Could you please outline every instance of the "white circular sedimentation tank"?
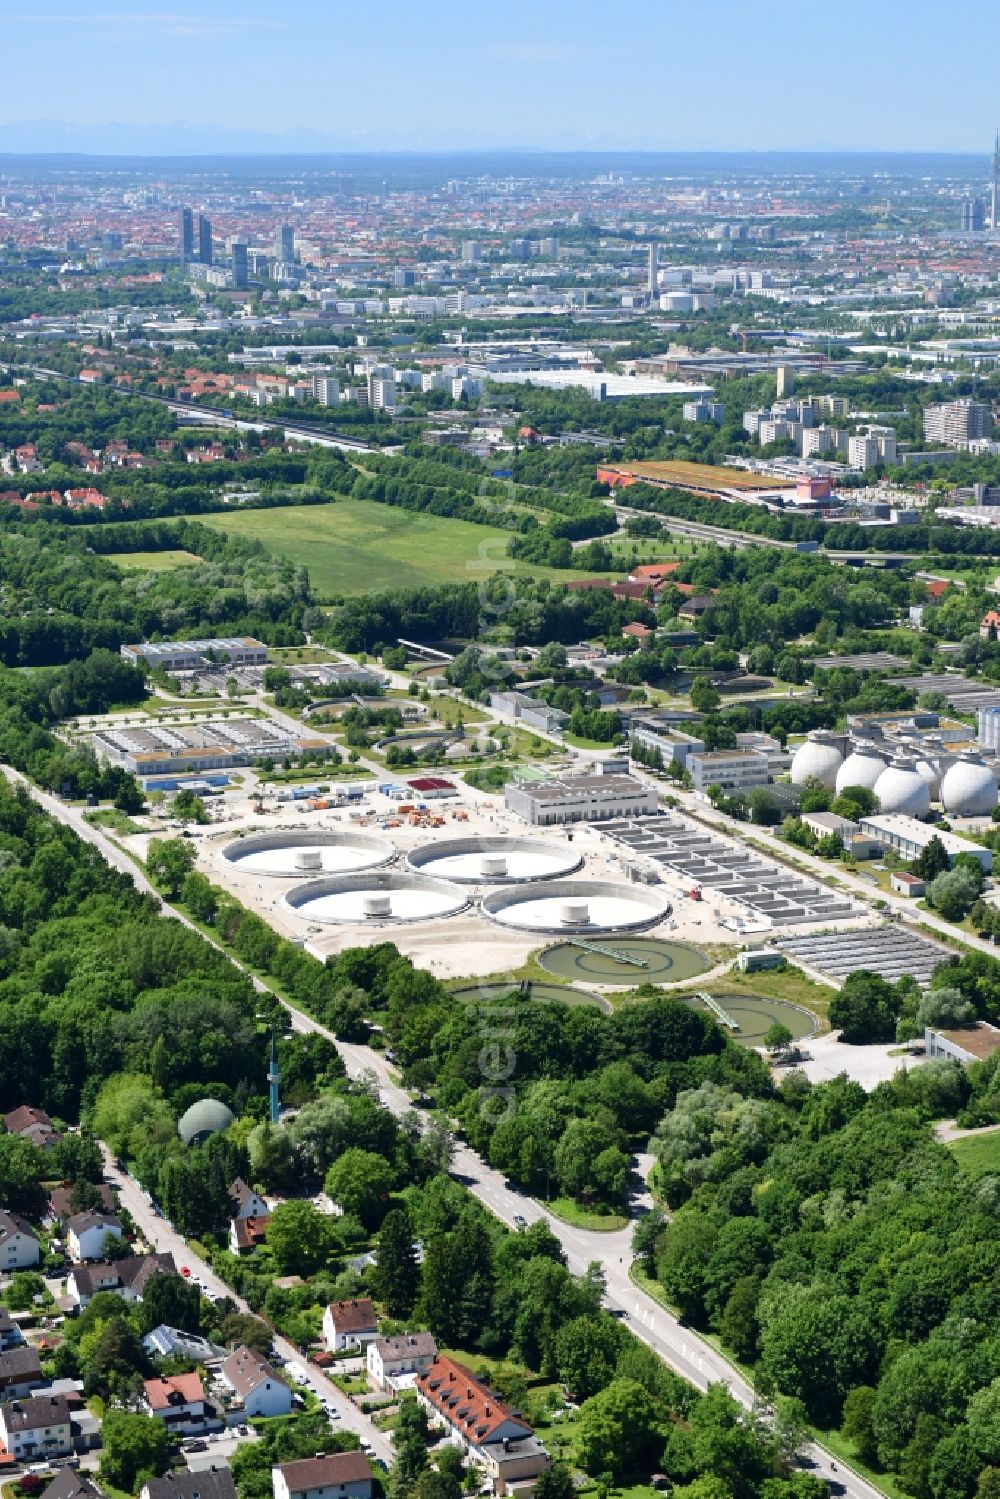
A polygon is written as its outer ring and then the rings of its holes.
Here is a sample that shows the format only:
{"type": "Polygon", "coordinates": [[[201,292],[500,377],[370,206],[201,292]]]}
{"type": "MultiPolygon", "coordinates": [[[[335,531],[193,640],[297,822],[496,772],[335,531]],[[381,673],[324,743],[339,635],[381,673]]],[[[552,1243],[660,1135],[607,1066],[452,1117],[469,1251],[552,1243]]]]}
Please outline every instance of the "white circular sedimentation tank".
{"type": "Polygon", "coordinates": [[[435,919],[455,914],[467,906],[469,898],[464,890],[444,880],[425,878],[404,871],[327,877],[296,885],[284,895],[284,904],[295,915],[307,921],[322,924],[361,924],[377,922],[407,923],[435,919]]]}
{"type": "Polygon", "coordinates": [[[582,858],[571,845],[522,836],[497,836],[457,837],[423,845],[407,854],[406,865],[410,870],[467,884],[522,883],[553,879],[571,874],[581,866],[582,858]]]}
{"type": "Polygon", "coordinates": [[[375,868],[390,862],[396,851],[387,840],[351,830],[315,830],[248,834],[225,845],[220,856],[234,868],[245,873],[283,877],[312,873],[342,873],[375,868]]]}
{"type": "Polygon", "coordinates": [[[989,814],[998,804],[998,784],[994,770],[978,757],[969,755],[960,757],[947,770],[941,782],[941,800],[945,811],[962,816],[977,816],[989,814]]]}
{"type": "Polygon", "coordinates": [[[831,736],[821,731],[817,731],[810,734],[794,753],[790,773],[792,785],[801,786],[810,780],[818,781],[829,790],[834,790],[837,773],[843,762],[843,755],[831,736]]]}
{"type": "Polygon", "coordinates": [[[910,758],[896,757],[878,778],[873,789],[879,805],[880,812],[887,814],[896,813],[920,819],[927,817],[930,809],[930,796],[928,786],[915,769],[915,762],[910,758]]]}
{"type": "Polygon", "coordinates": [[[589,935],[639,929],[656,925],[670,915],[671,905],[665,896],[649,887],[601,880],[560,880],[546,883],[508,886],[490,892],[482,901],[482,911],[499,925],[541,934],[589,935]]]}
{"type": "Polygon", "coordinates": [[[851,785],[873,790],[878,778],[886,768],[887,760],[863,743],[855,746],[836,772],[835,788],[838,795],[851,785]]]}

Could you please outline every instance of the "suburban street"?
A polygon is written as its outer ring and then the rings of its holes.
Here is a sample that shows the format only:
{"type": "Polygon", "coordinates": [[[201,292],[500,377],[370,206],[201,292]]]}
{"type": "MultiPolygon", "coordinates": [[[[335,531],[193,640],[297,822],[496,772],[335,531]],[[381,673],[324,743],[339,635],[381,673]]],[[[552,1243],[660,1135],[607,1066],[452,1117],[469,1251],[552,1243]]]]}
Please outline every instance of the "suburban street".
{"type": "MultiPolygon", "coordinates": [[[[620,1315],[635,1335],[649,1346],[674,1370],[699,1390],[722,1381],[748,1410],[755,1402],[752,1387],[719,1352],[640,1289],[628,1276],[632,1260],[631,1227],[613,1233],[585,1230],[566,1224],[546,1211],[543,1205],[510,1187],[503,1176],[481,1160],[471,1149],[456,1141],[451,1171],[494,1215],[511,1228],[519,1217],[530,1223],[544,1217],[564,1249],[570,1270],[581,1275],[592,1262],[600,1265],[606,1280],[605,1305],[620,1315]]],[[[171,1250],[178,1265],[189,1264],[204,1286],[219,1295],[231,1295],[243,1311],[248,1309],[210,1269],[192,1256],[184,1239],[156,1215],[138,1184],[111,1163],[107,1173],[140,1228],[160,1250],[171,1250]]],[[[340,1042],[329,1029],[283,1000],[294,1030],[322,1034],[342,1054],[349,1077],[374,1072],[383,1104],[398,1116],[413,1108],[413,1100],[399,1082],[383,1055],[362,1044],[340,1042]]],[[[32,796],[50,813],[100,850],[109,862],[131,876],[139,889],[155,894],[166,914],[192,925],[163,899],[142,873],[100,828],[86,822],[81,811],[40,790],[8,767],[2,767],[9,780],[26,786],[32,796]]],[[[391,1462],[391,1444],[314,1365],[308,1366],[312,1387],[341,1413],[341,1422],[369,1442],[377,1456],[391,1462]]],[[[880,1491],[853,1472],[835,1463],[824,1449],[812,1445],[802,1450],[813,1472],[837,1485],[853,1499],[878,1499],[880,1491]]],[[[275,1346],[285,1359],[305,1360],[287,1341],[276,1337],[275,1346]]],[[[258,990],[268,987],[255,979],[258,990]]]]}
{"type": "MultiPolygon", "coordinates": [[[[172,1252],[178,1269],[189,1267],[192,1279],[216,1297],[230,1297],[242,1312],[251,1313],[251,1308],[202,1260],[190,1250],[185,1239],[157,1214],[137,1181],[119,1168],[105,1150],[105,1176],[118,1192],[121,1205],[126,1207],[149,1244],[160,1252],[172,1252]]],[[[340,1416],[334,1423],[335,1429],[351,1429],[363,1440],[369,1443],[375,1455],[391,1464],[392,1450],[390,1439],[374,1426],[322,1371],[280,1335],[275,1334],[274,1347],[286,1362],[296,1362],[306,1367],[310,1386],[321,1400],[330,1402],[340,1416]]]]}

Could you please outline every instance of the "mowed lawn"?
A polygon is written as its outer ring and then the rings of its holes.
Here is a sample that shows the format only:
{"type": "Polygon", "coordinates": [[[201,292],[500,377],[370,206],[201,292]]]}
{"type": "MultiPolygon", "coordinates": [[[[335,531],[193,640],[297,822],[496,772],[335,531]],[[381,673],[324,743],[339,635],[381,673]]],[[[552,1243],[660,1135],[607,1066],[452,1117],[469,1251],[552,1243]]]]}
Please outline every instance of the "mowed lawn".
{"type": "Polygon", "coordinates": [[[455,519],[414,512],[374,502],[345,498],[327,505],[287,507],[197,516],[199,522],[237,536],[255,538],[272,551],[308,568],[313,587],[322,599],[392,588],[410,588],[448,583],[480,582],[499,569],[567,582],[580,573],[543,568],[511,560],[505,555],[510,532],[455,519]]]}
{"type": "Polygon", "coordinates": [[[109,553],[104,554],[108,560],[125,569],[158,572],[200,563],[202,559],[192,552],[181,549],[145,552],[109,553]]]}
{"type": "Polygon", "coordinates": [[[948,1142],[948,1147],[956,1158],[962,1170],[973,1177],[1000,1173],[1000,1129],[987,1133],[971,1135],[948,1142]]]}

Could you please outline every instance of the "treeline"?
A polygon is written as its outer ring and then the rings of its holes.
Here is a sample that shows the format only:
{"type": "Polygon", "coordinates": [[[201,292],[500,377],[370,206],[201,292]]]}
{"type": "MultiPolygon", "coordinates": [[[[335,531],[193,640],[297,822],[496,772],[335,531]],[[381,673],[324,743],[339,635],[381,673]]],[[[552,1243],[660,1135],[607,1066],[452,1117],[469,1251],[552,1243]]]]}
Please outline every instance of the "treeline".
{"type": "Polygon", "coordinates": [[[375,652],[401,637],[427,643],[452,639],[471,641],[500,629],[511,636],[518,645],[572,644],[593,636],[619,635],[624,625],[635,620],[655,624],[653,612],[643,601],[619,600],[607,589],[568,590],[564,585],[512,576],[499,572],[480,583],[367,594],[331,611],[326,626],[317,628],[318,638],[348,652],[375,652]]]}
{"type": "Polygon", "coordinates": [[[789,1075],[778,1098],[743,1101],[709,1086],[681,1095],[653,1138],[661,1184],[675,1209],[672,1221],[644,1224],[637,1246],[668,1297],[695,1327],[716,1331],[729,1352],[753,1368],[765,1388],[802,1401],[812,1421],[841,1431],[859,1458],[892,1474],[902,1489],[920,1499],[970,1499],[998,1459],[1000,1378],[994,1327],[1000,1310],[1000,1226],[997,1177],[965,1175],[949,1150],[937,1142],[926,1119],[954,1108],[963,1070],[956,1063],[931,1063],[879,1086],[870,1097],[844,1076],[812,1089],[799,1073],[789,1075]]]}
{"type": "Polygon", "coordinates": [[[13,666],[44,666],[84,657],[97,648],[116,650],[123,643],[188,634],[252,634],[272,644],[300,644],[312,600],[306,571],[268,553],[260,543],[226,536],[196,523],[181,522],[173,527],[102,526],[82,535],[31,522],[0,534],[0,570],[4,585],[4,617],[0,622],[0,663],[13,666]],[[202,558],[201,564],[151,575],[121,570],[96,552],[161,549],[184,548],[202,558]]]}
{"type": "Polygon", "coordinates": [[[437,979],[415,967],[389,943],[342,953],[332,967],[365,995],[368,1012],[382,1025],[408,1084],[433,1093],[438,1103],[460,1121],[471,1146],[535,1195],[566,1196],[615,1208],[624,1201],[630,1153],[644,1140],[680,1091],[710,1080],[744,1095],[766,1097],[772,1092],[766,1068],[756,1054],[729,1041],[708,1017],[651,989],[641,995],[643,1001],[609,1015],[588,1007],[538,1005],[515,993],[499,999],[484,994],[473,1006],[454,999],[437,979]],[[496,1066],[485,1070],[479,1063],[491,1038],[503,1037],[496,1066]]]}
{"type": "Polygon", "coordinates": [[[69,745],[49,729],[58,719],[79,714],[104,712],[113,706],[139,702],[147,695],[141,673],[116,654],[98,650],[83,662],[72,662],[60,668],[27,674],[0,667],[0,761],[22,772],[47,790],[78,798],[91,795],[113,799],[120,811],[137,812],[144,802],[135,777],[118,766],[99,762],[88,745],[69,745]]]}

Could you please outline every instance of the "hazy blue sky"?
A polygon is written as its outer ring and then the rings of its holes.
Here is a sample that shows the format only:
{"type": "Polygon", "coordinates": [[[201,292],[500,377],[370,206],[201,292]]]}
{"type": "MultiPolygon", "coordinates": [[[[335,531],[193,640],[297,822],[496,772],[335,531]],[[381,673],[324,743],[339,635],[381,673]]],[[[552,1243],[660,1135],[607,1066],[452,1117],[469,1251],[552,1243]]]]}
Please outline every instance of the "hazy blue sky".
{"type": "MultiPolygon", "coordinates": [[[[647,0],[639,5],[593,0],[511,0],[485,5],[474,0],[289,0],[160,0],[0,0],[0,31],[7,60],[0,92],[0,124],[39,121],[102,125],[221,127],[225,132],[290,133],[288,143],[383,149],[504,145],[673,149],[857,148],[987,151],[1000,110],[995,71],[1000,48],[999,0],[777,0],[647,0]]],[[[167,138],[170,132],[138,130],[136,144],[167,138]]],[[[7,136],[7,148],[28,146],[23,129],[7,136]]],[[[38,145],[51,150],[50,131],[37,130],[38,145]]]]}

